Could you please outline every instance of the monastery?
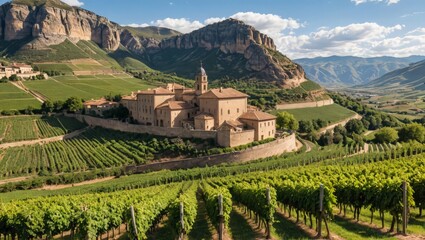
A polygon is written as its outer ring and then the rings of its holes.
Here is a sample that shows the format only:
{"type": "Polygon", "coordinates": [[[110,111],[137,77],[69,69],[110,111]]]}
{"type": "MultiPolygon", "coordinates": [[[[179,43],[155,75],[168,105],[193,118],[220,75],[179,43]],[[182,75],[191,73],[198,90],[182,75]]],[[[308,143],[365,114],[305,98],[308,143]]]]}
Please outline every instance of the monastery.
{"type": "Polygon", "coordinates": [[[195,88],[191,89],[175,83],[166,85],[166,86],[137,92],[122,98],[121,104],[129,109],[130,116],[136,123],[144,125],[159,127],[166,129],[173,128],[184,128],[194,131],[217,131],[217,143],[222,146],[228,147],[232,147],[266,139],[275,137],[276,123],[276,116],[258,110],[254,107],[247,104],[248,95],[231,88],[208,89],[208,77],[206,72],[202,66],[196,76],[195,88]]]}
{"type": "Polygon", "coordinates": [[[15,74],[16,74],[18,78],[27,79],[29,79],[36,76],[42,74],[46,80],[48,78],[47,74],[42,73],[38,71],[34,71],[32,67],[29,65],[17,63],[13,63],[12,65],[8,66],[4,66],[0,65],[0,78],[6,77],[8,78],[15,74]]]}

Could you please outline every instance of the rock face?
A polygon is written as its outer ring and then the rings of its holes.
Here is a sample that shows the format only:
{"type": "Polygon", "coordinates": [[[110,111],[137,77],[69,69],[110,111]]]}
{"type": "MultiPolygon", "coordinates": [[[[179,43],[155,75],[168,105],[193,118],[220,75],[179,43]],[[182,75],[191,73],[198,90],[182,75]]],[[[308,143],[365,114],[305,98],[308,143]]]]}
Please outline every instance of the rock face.
{"type": "Polygon", "coordinates": [[[92,40],[108,51],[116,50],[119,46],[120,42],[120,32],[117,24],[112,23],[107,19],[97,15],[89,11],[78,8],[67,8],[53,7],[46,4],[38,6],[31,6],[22,4],[18,4],[13,2],[1,5],[0,12],[0,39],[8,41],[24,39],[34,39],[27,47],[38,49],[63,42],[67,38],[74,42],[81,40],[92,40]]]}
{"type": "MultiPolygon", "coordinates": [[[[208,68],[213,69],[214,77],[218,79],[222,77],[260,79],[268,82],[272,82],[284,87],[295,87],[305,80],[305,75],[302,67],[294,63],[288,58],[277,51],[273,40],[266,35],[261,33],[251,26],[247,25],[241,21],[233,19],[227,19],[227,20],[209,25],[193,32],[165,39],[160,42],[159,47],[154,54],[148,58],[152,65],[166,71],[174,71],[184,76],[185,72],[178,72],[181,66],[185,66],[185,62],[199,62],[210,56],[209,52],[218,52],[214,58],[223,60],[213,66],[209,65],[208,68]],[[170,58],[168,53],[173,54],[172,58],[181,61],[179,66],[168,63],[165,59],[170,58]],[[236,75],[228,74],[235,69],[236,75]],[[227,65],[234,66],[233,70],[227,65]],[[170,70],[165,67],[163,66],[170,66],[170,70]]],[[[144,45],[140,43],[137,45],[144,45]]]]}
{"type": "Polygon", "coordinates": [[[155,53],[156,52],[160,49],[159,47],[160,41],[154,38],[148,38],[140,36],[137,36],[126,29],[123,29],[120,36],[121,40],[121,44],[129,50],[137,54],[151,53],[155,53]]]}

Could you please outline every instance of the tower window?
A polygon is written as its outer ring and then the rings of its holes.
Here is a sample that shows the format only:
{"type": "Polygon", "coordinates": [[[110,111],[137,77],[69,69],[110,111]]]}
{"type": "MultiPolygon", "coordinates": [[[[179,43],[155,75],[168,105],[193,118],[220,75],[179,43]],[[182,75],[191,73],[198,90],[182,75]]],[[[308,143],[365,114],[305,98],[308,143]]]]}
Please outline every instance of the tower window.
{"type": "Polygon", "coordinates": [[[230,110],[228,110],[228,114],[230,114],[230,110]]]}
{"type": "Polygon", "coordinates": [[[204,85],[203,88],[203,90],[206,90],[206,85],[204,85]]]}

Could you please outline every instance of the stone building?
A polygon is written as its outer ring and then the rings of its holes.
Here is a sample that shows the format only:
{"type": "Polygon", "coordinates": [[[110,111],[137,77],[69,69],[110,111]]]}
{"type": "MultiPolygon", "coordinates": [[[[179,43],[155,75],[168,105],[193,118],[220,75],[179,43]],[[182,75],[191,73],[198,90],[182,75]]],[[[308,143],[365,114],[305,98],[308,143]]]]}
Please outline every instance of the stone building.
{"type": "Polygon", "coordinates": [[[87,114],[103,116],[103,111],[110,110],[108,109],[114,108],[119,106],[119,103],[111,101],[109,101],[103,98],[96,100],[90,100],[86,101],[83,103],[83,107],[86,113],[87,114]]]}
{"type": "Polygon", "coordinates": [[[274,137],[276,117],[273,115],[260,111],[253,107],[248,105],[248,95],[231,88],[208,89],[208,77],[205,70],[202,66],[196,76],[194,90],[178,84],[168,84],[164,87],[160,87],[137,92],[122,98],[121,103],[128,108],[132,119],[139,124],[158,127],[171,128],[186,128],[195,131],[217,131],[217,143],[222,146],[229,147],[237,146],[274,137]]]}
{"type": "MultiPolygon", "coordinates": [[[[33,71],[33,69],[30,65],[15,63],[11,64],[13,65],[7,66],[0,66],[0,78],[7,77],[5,78],[9,78],[13,75],[16,74],[18,78],[25,79],[29,79],[33,77],[35,77],[43,73],[37,71],[33,71]]],[[[44,78],[46,79],[48,78],[47,74],[43,74],[44,78]]]]}

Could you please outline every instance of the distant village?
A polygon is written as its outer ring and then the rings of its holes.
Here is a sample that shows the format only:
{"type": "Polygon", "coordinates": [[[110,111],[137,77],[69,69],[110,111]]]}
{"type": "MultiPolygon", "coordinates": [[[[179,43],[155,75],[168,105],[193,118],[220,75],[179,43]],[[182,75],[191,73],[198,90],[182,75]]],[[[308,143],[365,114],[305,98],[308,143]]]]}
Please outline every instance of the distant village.
{"type": "Polygon", "coordinates": [[[138,124],[163,128],[165,132],[170,128],[183,128],[207,134],[208,131],[217,131],[217,144],[226,147],[233,147],[267,139],[274,138],[276,133],[276,116],[260,111],[256,107],[248,105],[248,95],[231,88],[208,89],[208,76],[202,65],[196,75],[194,89],[190,88],[174,83],[170,83],[165,86],[142,91],[134,92],[127,96],[123,96],[120,102],[109,101],[105,99],[91,100],[84,102],[84,111],[89,114],[101,116],[104,111],[118,107],[121,104],[129,110],[129,116],[138,124]]]}

